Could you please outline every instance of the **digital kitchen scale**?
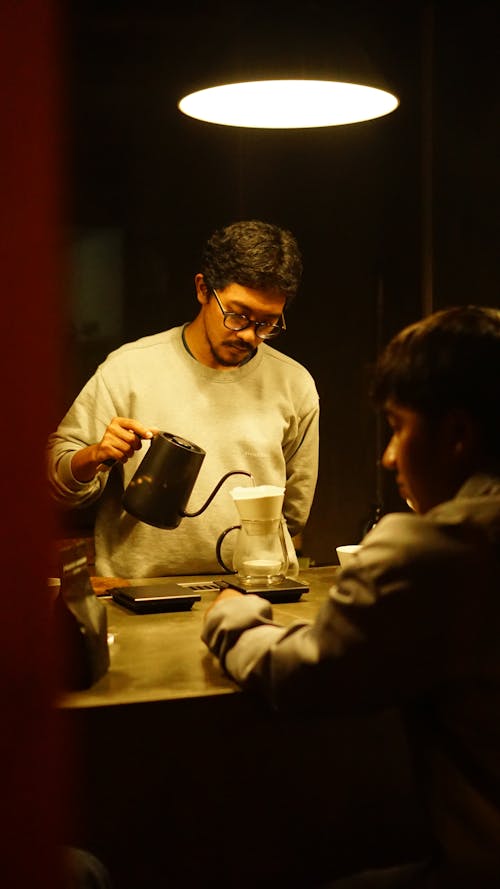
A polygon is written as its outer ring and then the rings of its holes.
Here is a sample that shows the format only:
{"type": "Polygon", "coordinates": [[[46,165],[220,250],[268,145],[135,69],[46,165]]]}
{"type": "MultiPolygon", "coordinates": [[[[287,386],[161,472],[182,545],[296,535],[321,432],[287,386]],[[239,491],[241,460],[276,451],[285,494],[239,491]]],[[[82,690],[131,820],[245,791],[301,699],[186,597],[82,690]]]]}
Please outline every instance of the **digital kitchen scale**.
{"type": "Polygon", "coordinates": [[[229,587],[233,588],[245,594],[255,594],[267,599],[271,604],[276,604],[299,601],[303,593],[308,592],[310,587],[306,584],[286,577],[284,580],[273,584],[253,584],[245,585],[237,580],[219,581],[217,583],[221,589],[229,587]]]}

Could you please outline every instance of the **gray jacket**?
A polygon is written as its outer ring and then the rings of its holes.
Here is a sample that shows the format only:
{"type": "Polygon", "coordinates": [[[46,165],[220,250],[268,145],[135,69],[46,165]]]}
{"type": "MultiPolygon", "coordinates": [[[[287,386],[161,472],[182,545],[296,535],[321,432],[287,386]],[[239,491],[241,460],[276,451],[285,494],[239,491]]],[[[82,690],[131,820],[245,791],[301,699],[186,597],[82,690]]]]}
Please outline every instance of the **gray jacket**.
{"type": "Polygon", "coordinates": [[[296,622],[285,628],[273,623],[270,603],[256,596],[221,601],[209,612],[203,632],[204,641],[240,686],[260,692],[275,710],[340,715],[361,713],[391,706],[400,707],[407,721],[409,738],[417,756],[422,788],[443,869],[443,886],[500,886],[500,476],[478,475],[469,479],[455,498],[424,515],[398,513],[385,516],[365,538],[356,561],[341,570],[313,624],[296,622]]]}

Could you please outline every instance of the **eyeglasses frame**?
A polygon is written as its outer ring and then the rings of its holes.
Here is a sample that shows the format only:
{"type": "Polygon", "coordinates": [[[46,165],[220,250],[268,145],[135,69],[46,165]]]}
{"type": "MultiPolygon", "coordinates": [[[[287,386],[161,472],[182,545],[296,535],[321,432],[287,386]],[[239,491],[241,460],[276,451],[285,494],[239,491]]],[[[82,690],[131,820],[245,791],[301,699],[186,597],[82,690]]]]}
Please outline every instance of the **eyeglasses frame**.
{"type": "Polygon", "coordinates": [[[223,316],[223,322],[225,327],[233,332],[237,332],[248,329],[253,324],[256,335],[262,340],[273,339],[287,329],[284,313],[281,313],[281,324],[271,324],[271,322],[267,322],[251,320],[248,316],[243,313],[235,312],[231,312],[224,309],[219,296],[215,288],[211,288],[223,316]],[[240,318],[244,318],[248,322],[245,326],[238,329],[228,327],[226,323],[226,318],[230,315],[234,315],[240,318]],[[262,336],[259,332],[259,327],[273,326],[278,332],[262,336]]]}

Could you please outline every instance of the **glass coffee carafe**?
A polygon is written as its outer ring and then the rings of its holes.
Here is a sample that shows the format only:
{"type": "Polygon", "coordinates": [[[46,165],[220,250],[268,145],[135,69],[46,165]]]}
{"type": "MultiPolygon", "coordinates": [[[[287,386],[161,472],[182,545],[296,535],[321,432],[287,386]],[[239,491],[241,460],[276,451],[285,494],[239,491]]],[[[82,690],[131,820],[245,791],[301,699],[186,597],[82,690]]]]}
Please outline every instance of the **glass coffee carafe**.
{"type": "Polygon", "coordinates": [[[283,529],[282,509],[284,489],[274,486],[264,485],[252,487],[242,487],[233,489],[231,493],[240,517],[241,524],[230,527],[219,536],[216,549],[218,561],[227,573],[237,573],[237,578],[245,587],[260,586],[264,584],[278,584],[286,578],[288,567],[288,558],[283,529]],[[232,569],[226,565],[221,554],[221,548],[226,536],[233,531],[238,532],[233,552],[232,569]]]}

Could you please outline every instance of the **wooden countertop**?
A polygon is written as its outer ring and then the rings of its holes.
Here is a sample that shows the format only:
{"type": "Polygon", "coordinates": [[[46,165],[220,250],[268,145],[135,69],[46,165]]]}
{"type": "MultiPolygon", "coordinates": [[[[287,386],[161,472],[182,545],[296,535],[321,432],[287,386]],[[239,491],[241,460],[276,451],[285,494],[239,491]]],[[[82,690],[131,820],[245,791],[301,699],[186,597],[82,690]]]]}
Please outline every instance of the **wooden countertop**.
{"type": "MultiPolygon", "coordinates": [[[[252,889],[256,886],[311,886],[374,863],[417,858],[425,848],[409,753],[399,715],[393,711],[342,718],[309,717],[274,714],[261,700],[241,691],[223,672],[200,638],[204,611],[217,592],[207,590],[189,612],[138,615],[121,607],[104,593],[120,579],[98,578],[93,583],[107,609],[111,668],[90,690],[66,695],[56,713],[69,746],[74,745],[72,757],[76,779],[75,804],[80,827],[72,843],[97,852],[109,867],[115,883],[124,889],[223,885],[224,889],[252,889]],[[253,855],[255,835],[263,851],[253,855]]],[[[275,618],[282,623],[315,616],[335,577],[336,566],[303,570],[298,578],[311,586],[298,602],[273,607],[275,618]]],[[[222,578],[178,578],[199,583],[222,578]]]]}
{"type": "MultiPolygon", "coordinates": [[[[217,595],[215,591],[201,592],[201,601],[195,603],[190,611],[152,614],[135,614],[114,602],[108,592],[111,587],[126,583],[133,585],[153,578],[125,582],[118,578],[92,578],[93,588],[107,609],[110,664],[108,672],[89,689],[62,695],[57,704],[64,708],[82,708],[195,698],[206,698],[216,695],[233,694],[239,690],[233,681],[223,673],[218,662],[208,651],[201,638],[204,611],[217,595]]],[[[273,606],[274,617],[284,625],[296,619],[312,620],[333,581],[337,566],[303,570],[298,578],[309,585],[309,592],[305,592],[298,602],[273,606]]],[[[221,579],[229,580],[227,574],[202,577],[154,578],[155,582],[168,584],[176,581],[201,583],[221,579]]]]}

